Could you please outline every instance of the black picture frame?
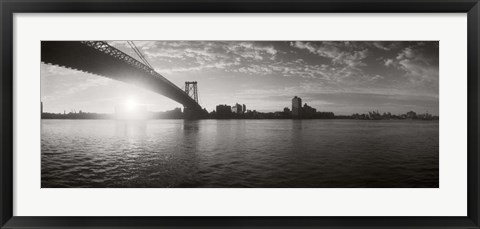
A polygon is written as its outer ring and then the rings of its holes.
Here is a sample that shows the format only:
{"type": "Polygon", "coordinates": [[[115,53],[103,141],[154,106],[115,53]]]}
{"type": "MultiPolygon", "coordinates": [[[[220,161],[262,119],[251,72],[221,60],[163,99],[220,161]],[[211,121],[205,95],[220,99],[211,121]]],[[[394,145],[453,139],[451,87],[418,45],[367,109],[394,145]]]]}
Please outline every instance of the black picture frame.
{"type": "Polygon", "coordinates": [[[1,125],[0,136],[1,152],[0,201],[1,205],[0,214],[1,228],[148,228],[312,228],[354,228],[358,227],[397,228],[480,228],[479,193],[479,127],[479,68],[480,64],[479,53],[479,24],[480,5],[478,0],[339,0],[335,1],[327,0],[215,0],[96,0],[74,1],[60,0],[0,0],[1,14],[1,51],[2,55],[0,64],[1,74],[1,125]],[[153,12],[186,13],[308,13],[316,12],[335,13],[439,13],[460,12],[468,14],[468,142],[468,216],[464,217],[27,217],[13,216],[13,135],[14,131],[13,124],[14,117],[13,110],[13,18],[15,13],[82,13],[149,13],[153,12]]]}

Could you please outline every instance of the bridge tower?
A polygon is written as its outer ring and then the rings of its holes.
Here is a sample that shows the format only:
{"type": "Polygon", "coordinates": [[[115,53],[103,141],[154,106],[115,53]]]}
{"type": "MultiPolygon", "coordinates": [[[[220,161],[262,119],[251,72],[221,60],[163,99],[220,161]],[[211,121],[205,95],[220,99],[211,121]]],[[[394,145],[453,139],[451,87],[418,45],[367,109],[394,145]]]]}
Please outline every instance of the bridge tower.
{"type": "Polygon", "coordinates": [[[197,81],[189,81],[185,82],[185,93],[192,98],[198,103],[198,94],[197,85],[197,81]]]}
{"type": "MultiPolygon", "coordinates": [[[[185,83],[185,93],[190,97],[198,104],[198,96],[197,81],[188,81],[186,82],[185,83]]],[[[197,119],[202,118],[205,114],[201,112],[195,111],[188,108],[190,107],[184,107],[184,118],[187,119],[197,119]]]]}

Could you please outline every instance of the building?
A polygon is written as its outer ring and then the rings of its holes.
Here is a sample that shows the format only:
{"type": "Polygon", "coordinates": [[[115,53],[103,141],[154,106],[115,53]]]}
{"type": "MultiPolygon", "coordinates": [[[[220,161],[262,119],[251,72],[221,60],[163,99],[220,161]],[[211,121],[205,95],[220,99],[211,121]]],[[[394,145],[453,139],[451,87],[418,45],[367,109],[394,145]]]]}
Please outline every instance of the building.
{"type": "Polygon", "coordinates": [[[41,114],[43,114],[43,102],[41,102],[41,114]]]}
{"type": "Polygon", "coordinates": [[[302,115],[302,99],[299,97],[295,96],[292,100],[292,116],[295,118],[300,118],[302,115]]]}
{"type": "Polygon", "coordinates": [[[416,116],[416,112],[412,111],[408,111],[406,115],[408,119],[415,119],[417,115],[416,116]]]}
{"type": "Polygon", "coordinates": [[[230,117],[232,114],[232,107],[227,105],[217,105],[216,108],[216,114],[218,118],[223,118],[230,117]]]}
{"type": "Polygon", "coordinates": [[[247,105],[243,104],[242,109],[242,113],[245,113],[246,111],[246,106],[247,105]]]}
{"type": "MultiPolygon", "coordinates": [[[[326,119],[333,119],[335,118],[335,114],[332,112],[317,112],[315,116],[315,118],[326,119]]],[[[357,116],[352,116],[356,119],[358,119],[358,114],[355,115],[357,116]]]]}
{"type": "Polygon", "coordinates": [[[243,112],[243,106],[237,103],[234,105],[233,105],[231,109],[233,113],[240,114],[244,113],[243,112]]]}
{"type": "Polygon", "coordinates": [[[304,115],[301,117],[308,118],[313,118],[315,115],[317,111],[316,110],[316,109],[311,107],[306,104],[308,103],[305,103],[302,110],[303,111],[302,115],[304,115]]]}

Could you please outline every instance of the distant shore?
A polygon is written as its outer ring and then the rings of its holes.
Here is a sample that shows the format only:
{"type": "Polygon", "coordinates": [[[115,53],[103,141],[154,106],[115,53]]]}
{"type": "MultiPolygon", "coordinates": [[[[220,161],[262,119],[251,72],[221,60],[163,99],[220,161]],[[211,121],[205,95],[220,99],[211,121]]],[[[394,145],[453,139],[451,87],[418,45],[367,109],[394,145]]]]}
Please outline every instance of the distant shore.
{"type": "MultiPolygon", "coordinates": [[[[221,120],[233,120],[248,119],[252,120],[271,119],[279,119],[302,120],[312,120],[316,119],[327,120],[420,120],[424,121],[439,120],[438,116],[431,116],[409,117],[399,116],[391,117],[373,116],[351,115],[346,115],[324,116],[296,118],[286,115],[275,115],[275,113],[262,113],[261,115],[249,116],[243,116],[239,115],[228,117],[221,117],[207,116],[200,119],[221,120]]],[[[43,120],[53,119],[60,120],[123,120],[118,118],[113,114],[85,113],[70,113],[66,114],[52,113],[42,113],[41,118],[43,120]]],[[[156,115],[150,115],[146,118],[139,120],[150,120],[173,119],[184,119],[183,113],[174,115],[170,114],[156,115]]]]}

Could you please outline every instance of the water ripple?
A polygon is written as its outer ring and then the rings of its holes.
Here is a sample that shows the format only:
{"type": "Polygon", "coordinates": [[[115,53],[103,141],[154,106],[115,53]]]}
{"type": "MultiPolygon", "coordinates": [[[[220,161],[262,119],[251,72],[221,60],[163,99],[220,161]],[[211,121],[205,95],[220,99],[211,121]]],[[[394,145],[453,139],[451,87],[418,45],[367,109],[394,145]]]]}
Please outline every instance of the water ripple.
{"type": "Polygon", "coordinates": [[[195,121],[173,120],[127,121],[101,120],[42,120],[41,163],[43,188],[64,187],[114,187],[118,188],[153,187],[299,187],[334,188],[345,187],[438,187],[439,170],[438,165],[439,130],[437,121],[365,121],[343,120],[207,120],[195,121]]]}

